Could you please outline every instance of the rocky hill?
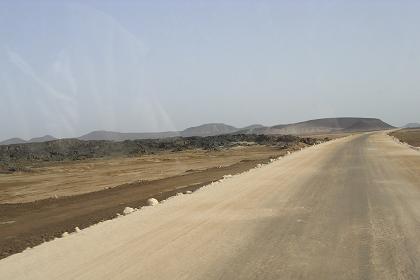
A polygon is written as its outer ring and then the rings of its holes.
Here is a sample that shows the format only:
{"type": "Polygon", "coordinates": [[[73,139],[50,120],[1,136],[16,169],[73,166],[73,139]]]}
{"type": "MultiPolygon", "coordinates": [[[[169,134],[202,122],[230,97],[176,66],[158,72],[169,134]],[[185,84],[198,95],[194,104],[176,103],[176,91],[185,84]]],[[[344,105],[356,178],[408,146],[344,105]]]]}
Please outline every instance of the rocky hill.
{"type": "Polygon", "coordinates": [[[341,132],[371,131],[391,129],[395,128],[379,119],[373,118],[325,118],[321,119],[312,120],[291,124],[286,124],[269,127],[264,127],[251,131],[242,131],[243,133],[272,134],[281,134],[304,135],[341,132]]]}
{"type": "Polygon", "coordinates": [[[0,145],[7,145],[20,144],[28,142],[20,138],[12,138],[10,139],[5,140],[1,142],[0,141],[0,145]]]}
{"type": "Polygon", "coordinates": [[[31,143],[38,143],[51,141],[58,140],[58,139],[50,135],[46,135],[42,137],[33,138],[26,142],[31,143]]]}
{"type": "Polygon", "coordinates": [[[195,127],[188,128],[181,132],[180,134],[184,137],[199,136],[203,137],[208,136],[212,136],[226,134],[234,133],[234,132],[238,131],[238,128],[228,125],[221,123],[209,123],[211,124],[206,124],[195,127]]]}
{"type": "Polygon", "coordinates": [[[405,125],[404,128],[420,128],[420,123],[409,123],[405,125]]]}

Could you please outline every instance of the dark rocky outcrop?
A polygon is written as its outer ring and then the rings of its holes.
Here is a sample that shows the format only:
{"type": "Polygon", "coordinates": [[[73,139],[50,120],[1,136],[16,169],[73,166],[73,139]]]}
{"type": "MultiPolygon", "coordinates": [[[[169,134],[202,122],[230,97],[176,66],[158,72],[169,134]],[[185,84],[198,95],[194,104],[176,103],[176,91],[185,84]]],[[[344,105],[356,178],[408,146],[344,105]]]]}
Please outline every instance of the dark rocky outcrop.
{"type": "Polygon", "coordinates": [[[81,160],[89,158],[96,158],[112,156],[135,156],[165,151],[169,152],[196,149],[214,150],[241,145],[258,144],[276,146],[283,148],[300,143],[311,145],[315,144],[318,140],[311,138],[301,138],[296,136],[286,135],[277,136],[271,135],[251,135],[239,134],[222,135],[203,137],[178,137],[159,139],[129,140],[120,142],[99,140],[101,141],[86,141],[75,139],[64,139],[40,143],[30,143],[0,146],[0,164],[3,168],[3,170],[18,171],[19,163],[39,161],[50,161],[81,160]]]}

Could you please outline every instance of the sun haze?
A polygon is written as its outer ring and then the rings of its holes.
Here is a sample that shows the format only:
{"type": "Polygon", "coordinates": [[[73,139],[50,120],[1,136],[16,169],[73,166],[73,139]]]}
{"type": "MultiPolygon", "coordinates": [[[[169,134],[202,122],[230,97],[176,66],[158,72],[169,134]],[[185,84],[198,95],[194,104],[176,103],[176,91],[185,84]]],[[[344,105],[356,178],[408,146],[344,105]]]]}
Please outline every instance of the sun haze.
{"type": "Polygon", "coordinates": [[[109,130],[127,132],[149,132],[181,130],[190,126],[211,122],[221,122],[240,127],[256,123],[275,125],[325,117],[377,117],[393,125],[399,126],[411,122],[419,121],[420,87],[418,80],[420,69],[420,33],[419,2],[409,1],[117,1],[43,1],[37,4],[27,1],[3,1],[0,6],[0,139],[15,137],[29,138],[48,134],[58,137],[75,137],[94,130],[109,130]]]}

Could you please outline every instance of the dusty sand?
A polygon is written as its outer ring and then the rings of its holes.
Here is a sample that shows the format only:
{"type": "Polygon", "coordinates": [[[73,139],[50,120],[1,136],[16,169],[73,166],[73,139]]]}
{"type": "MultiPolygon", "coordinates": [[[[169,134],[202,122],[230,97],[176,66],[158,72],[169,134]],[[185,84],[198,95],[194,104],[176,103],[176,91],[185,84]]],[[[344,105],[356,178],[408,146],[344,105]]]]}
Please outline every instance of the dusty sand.
{"type": "Polygon", "coordinates": [[[154,155],[148,155],[140,157],[126,158],[99,159],[68,162],[55,162],[35,165],[31,168],[32,172],[22,172],[11,174],[0,174],[0,203],[18,203],[44,199],[54,197],[70,196],[97,191],[140,180],[150,181],[204,170],[212,167],[227,166],[237,163],[243,160],[258,160],[265,159],[271,156],[275,157],[285,152],[276,148],[263,146],[252,146],[250,147],[239,147],[217,151],[192,150],[188,151],[162,153],[154,155]]]}

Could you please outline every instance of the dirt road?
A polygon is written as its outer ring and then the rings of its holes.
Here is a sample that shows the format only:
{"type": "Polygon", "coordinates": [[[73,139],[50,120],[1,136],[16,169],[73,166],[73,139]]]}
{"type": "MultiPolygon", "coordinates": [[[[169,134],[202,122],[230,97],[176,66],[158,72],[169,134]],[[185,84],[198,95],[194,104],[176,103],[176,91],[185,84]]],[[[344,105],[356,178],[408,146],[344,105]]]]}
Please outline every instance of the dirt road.
{"type": "Polygon", "coordinates": [[[5,279],[420,279],[420,153],[397,143],[383,133],[371,133],[343,138],[293,154],[271,164],[234,177],[189,195],[173,198],[158,206],[152,207],[112,221],[105,222],[64,238],[50,242],[0,261],[0,276],[5,279]]]}

